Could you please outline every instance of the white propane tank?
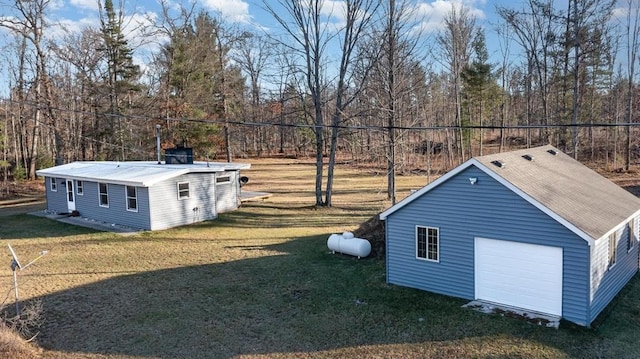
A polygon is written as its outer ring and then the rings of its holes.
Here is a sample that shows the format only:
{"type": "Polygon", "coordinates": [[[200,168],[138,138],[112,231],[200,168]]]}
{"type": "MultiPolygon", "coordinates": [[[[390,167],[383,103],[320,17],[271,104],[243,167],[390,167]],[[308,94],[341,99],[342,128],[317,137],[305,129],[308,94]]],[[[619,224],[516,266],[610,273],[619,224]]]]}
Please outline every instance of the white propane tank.
{"type": "Polygon", "coordinates": [[[327,241],[328,248],[334,253],[338,252],[341,253],[356,256],[360,259],[362,257],[367,257],[371,251],[371,246],[368,240],[360,238],[355,238],[351,232],[344,232],[342,235],[338,234],[331,234],[327,241]]]}

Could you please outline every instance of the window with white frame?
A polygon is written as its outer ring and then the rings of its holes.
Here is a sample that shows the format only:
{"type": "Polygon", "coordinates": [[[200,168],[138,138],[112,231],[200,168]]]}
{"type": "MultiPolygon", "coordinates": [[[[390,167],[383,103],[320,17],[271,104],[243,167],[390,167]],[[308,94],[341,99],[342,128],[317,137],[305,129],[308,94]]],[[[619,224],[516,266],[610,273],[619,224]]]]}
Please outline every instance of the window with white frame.
{"type": "Polygon", "coordinates": [[[608,267],[609,269],[613,267],[616,263],[617,251],[617,236],[616,232],[613,232],[613,233],[609,235],[609,239],[608,258],[608,267]]]}
{"type": "Polygon", "coordinates": [[[57,192],[57,187],[56,178],[51,177],[50,180],[50,190],[53,192],[57,192]]]}
{"type": "Polygon", "coordinates": [[[76,183],[76,194],[80,196],[82,196],[84,194],[83,187],[83,181],[81,180],[77,180],[76,183]]]}
{"type": "Polygon", "coordinates": [[[224,176],[222,176],[216,177],[216,184],[226,184],[231,182],[231,177],[228,175],[224,176]]]}
{"type": "Polygon", "coordinates": [[[104,183],[98,183],[99,189],[99,205],[102,207],[109,207],[108,186],[108,184],[104,183]]]}
{"type": "Polygon", "coordinates": [[[636,238],[635,233],[635,219],[631,219],[628,224],[628,229],[627,234],[628,232],[627,241],[627,251],[631,251],[635,245],[636,238]]]}
{"type": "Polygon", "coordinates": [[[416,226],[416,258],[421,259],[432,261],[439,261],[439,229],[432,227],[416,226]]]}
{"type": "Polygon", "coordinates": [[[180,182],[177,184],[178,194],[178,199],[188,199],[190,196],[190,189],[189,182],[180,182]]]}
{"type": "Polygon", "coordinates": [[[127,210],[130,211],[136,212],[138,211],[137,200],[137,188],[134,186],[126,186],[126,196],[127,210]]]}

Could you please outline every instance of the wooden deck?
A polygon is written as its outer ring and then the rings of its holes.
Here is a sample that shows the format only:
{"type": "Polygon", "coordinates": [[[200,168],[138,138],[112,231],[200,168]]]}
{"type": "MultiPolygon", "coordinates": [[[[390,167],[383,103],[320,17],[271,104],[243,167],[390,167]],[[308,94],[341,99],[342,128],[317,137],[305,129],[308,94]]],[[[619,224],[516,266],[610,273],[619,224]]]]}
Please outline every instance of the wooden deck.
{"type": "Polygon", "coordinates": [[[263,200],[272,196],[273,194],[265,192],[249,191],[241,191],[240,197],[241,203],[253,201],[256,201],[263,200]]]}

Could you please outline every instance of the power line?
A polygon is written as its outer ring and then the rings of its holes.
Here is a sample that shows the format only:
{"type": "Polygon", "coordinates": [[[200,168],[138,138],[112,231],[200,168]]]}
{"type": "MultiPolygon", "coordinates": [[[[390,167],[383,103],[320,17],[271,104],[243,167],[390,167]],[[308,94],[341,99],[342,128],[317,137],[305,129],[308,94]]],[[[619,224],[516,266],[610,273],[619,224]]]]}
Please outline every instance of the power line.
{"type": "MultiPolygon", "coordinates": [[[[480,129],[485,130],[548,129],[589,128],[640,127],[640,122],[608,123],[599,122],[595,123],[560,124],[498,125],[444,125],[422,126],[401,126],[371,125],[351,125],[341,124],[337,125],[327,124],[321,124],[287,123],[266,121],[260,122],[232,119],[219,119],[213,120],[209,119],[179,118],[122,114],[116,114],[105,112],[93,112],[53,107],[51,109],[56,111],[77,114],[94,117],[102,116],[112,118],[130,120],[177,122],[197,123],[215,125],[231,125],[253,127],[272,127],[314,129],[318,128],[327,129],[337,128],[347,130],[387,131],[391,129],[406,131],[427,131],[480,129]]],[[[33,102],[9,100],[3,100],[3,102],[12,104],[25,105],[34,108],[42,108],[33,102]]]]}

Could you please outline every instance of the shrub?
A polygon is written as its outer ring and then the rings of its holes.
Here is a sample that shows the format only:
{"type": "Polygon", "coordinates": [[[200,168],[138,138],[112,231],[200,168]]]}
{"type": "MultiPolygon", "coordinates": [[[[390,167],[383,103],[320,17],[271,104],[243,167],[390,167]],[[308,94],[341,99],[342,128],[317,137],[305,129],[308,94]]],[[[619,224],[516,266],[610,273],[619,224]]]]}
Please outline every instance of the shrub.
{"type": "Polygon", "coordinates": [[[38,334],[38,330],[42,324],[42,301],[31,301],[20,309],[20,315],[18,316],[9,309],[14,307],[5,303],[2,306],[2,315],[0,322],[0,357],[5,358],[26,359],[39,358],[41,354],[42,350],[31,342],[38,334]]]}
{"type": "Polygon", "coordinates": [[[14,181],[22,181],[26,179],[27,177],[26,170],[23,166],[18,164],[13,169],[13,177],[14,181]]]}

